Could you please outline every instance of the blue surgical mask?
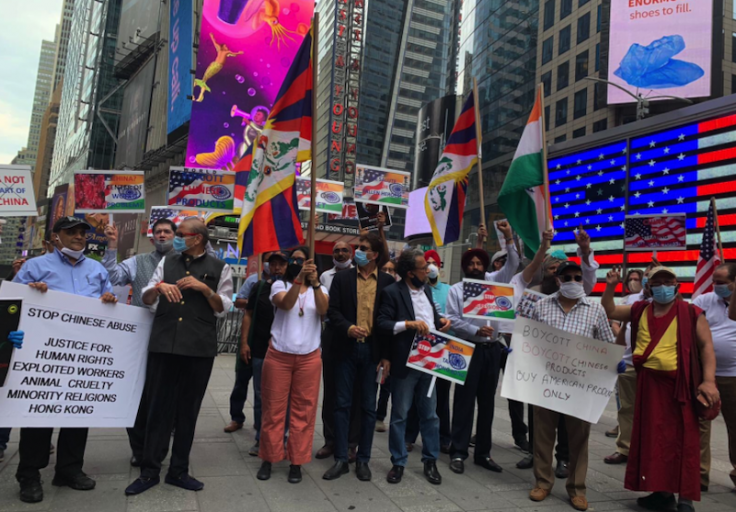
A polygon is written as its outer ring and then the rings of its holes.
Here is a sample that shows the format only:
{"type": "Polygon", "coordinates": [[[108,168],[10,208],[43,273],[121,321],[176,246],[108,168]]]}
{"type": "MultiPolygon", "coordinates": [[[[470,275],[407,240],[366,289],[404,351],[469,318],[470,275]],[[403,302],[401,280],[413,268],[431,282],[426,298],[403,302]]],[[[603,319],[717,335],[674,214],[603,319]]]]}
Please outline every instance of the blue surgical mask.
{"type": "Polygon", "coordinates": [[[733,292],[729,288],[729,284],[714,284],[714,290],[715,294],[721,298],[726,299],[730,298],[733,292]]]}
{"type": "Polygon", "coordinates": [[[180,253],[186,251],[188,248],[187,244],[185,239],[180,237],[175,237],[173,241],[173,248],[175,251],[180,253]]]}
{"type": "Polygon", "coordinates": [[[662,286],[651,287],[652,293],[653,298],[655,302],[662,304],[668,304],[674,300],[676,296],[677,292],[677,286],[672,286],[660,285],[662,286]]]}
{"type": "Polygon", "coordinates": [[[642,279],[641,284],[642,282],[642,288],[644,288],[648,282],[648,277],[646,276],[645,275],[642,279]]]}
{"type": "Polygon", "coordinates": [[[354,257],[354,260],[360,268],[367,265],[371,262],[370,261],[367,256],[367,253],[359,249],[356,249],[354,257]]]}
{"type": "Polygon", "coordinates": [[[268,275],[270,275],[270,266],[269,262],[265,262],[264,264],[263,262],[263,272],[268,275]]]}

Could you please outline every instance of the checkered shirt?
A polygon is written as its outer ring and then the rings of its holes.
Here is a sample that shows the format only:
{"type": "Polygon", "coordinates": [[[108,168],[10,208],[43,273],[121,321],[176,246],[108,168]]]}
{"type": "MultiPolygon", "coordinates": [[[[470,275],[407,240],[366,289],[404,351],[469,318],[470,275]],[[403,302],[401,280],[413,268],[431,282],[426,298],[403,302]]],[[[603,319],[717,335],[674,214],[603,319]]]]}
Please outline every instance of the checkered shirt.
{"type": "Polygon", "coordinates": [[[547,324],[552,327],[574,334],[610,343],[615,343],[615,337],[610,327],[604,308],[601,305],[582,297],[572,308],[569,313],[565,313],[559,301],[559,292],[540,300],[536,305],[531,319],[547,324]]]}

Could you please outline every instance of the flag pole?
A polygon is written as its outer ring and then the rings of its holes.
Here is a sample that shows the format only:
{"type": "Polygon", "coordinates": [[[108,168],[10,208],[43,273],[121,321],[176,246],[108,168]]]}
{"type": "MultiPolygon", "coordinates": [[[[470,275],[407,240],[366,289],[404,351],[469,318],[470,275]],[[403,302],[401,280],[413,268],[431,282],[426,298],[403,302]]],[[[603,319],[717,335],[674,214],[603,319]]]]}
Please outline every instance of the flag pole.
{"type": "Polygon", "coordinates": [[[482,156],[482,129],[480,117],[480,108],[477,82],[476,78],[473,78],[473,88],[474,102],[475,120],[476,132],[478,169],[480,213],[481,219],[480,224],[483,224],[487,229],[485,212],[484,196],[482,156]]]}
{"type": "Polygon", "coordinates": [[[549,187],[548,164],[548,155],[546,139],[546,118],[544,100],[544,86],[541,82],[537,87],[537,96],[540,98],[542,143],[542,157],[543,175],[544,183],[543,190],[545,203],[544,208],[544,232],[548,229],[550,222],[549,216],[550,212],[549,187]]]}
{"type": "Polygon", "coordinates": [[[718,218],[716,202],[715,197],[711,197],[711,204],[713,209],[714,217],[714,221],[718,242],[719,251],[721,259],[721,263],[725,263],[724,252],[720,230],[718,218]]]}
{"type": "Polygon", "coordinates": [[[317,103],[318,65],[317,61],[318,49],[319,13],[314,13],[312,28],[312,50],[311,55],[312,77],[312,95],[311,95],[312,107],[311,167],[310,176],[311,180],[310,195],[310,205],[308,231],[308,244],[311,259],[315,259],[316,203],[316,172],[315,159],[317,152],[316,144],[317,134],[317,103]]]}

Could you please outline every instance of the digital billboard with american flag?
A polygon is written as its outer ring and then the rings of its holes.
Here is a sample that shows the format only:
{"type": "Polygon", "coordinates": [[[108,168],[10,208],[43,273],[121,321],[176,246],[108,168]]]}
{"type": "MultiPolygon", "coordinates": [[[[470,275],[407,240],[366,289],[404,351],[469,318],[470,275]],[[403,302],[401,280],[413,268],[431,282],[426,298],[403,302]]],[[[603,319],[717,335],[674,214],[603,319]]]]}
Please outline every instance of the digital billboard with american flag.
{"type": "Polygon", "coordinates": [[[466,379],[469,365],[474,351],[474,345],[458,338],[437,331],[432,330],[426,335],[416,334],[407,361],[407,367],[447,380],[463,385],[466,379]]]}
{"type": "MultiPolygon", "coordinates": [[[[605,274],[613,266],[623,264],[627,215],[659,215],[686,214],[685,221],[687,248],[657,253],[657,260],[675,269],[682,283],[680,291],[688,297],[691,293],[711,196],[715,199],[727,261],[736,257],[736,122],[736,114],[715,116],[704,113],[701,121],[696,113],[689,116],[696,121],[680,125],[661,123],[648,130],[636,126],[652,126],[651,120],[614,129],[610,142],[592,148],[581,139],[583,150],[552,154],[548,163],[553,220],[556,233],[552,249],[562,249],[572,257],[575,253],[575,231],[582,227],[590,234],[596,259],[601,265],[594,294],[599,296],[605,288],[605,274]]],[[[643,250],[626,254],[627,269],[644,268],[651,260],[654,251],[643,250]]]]}

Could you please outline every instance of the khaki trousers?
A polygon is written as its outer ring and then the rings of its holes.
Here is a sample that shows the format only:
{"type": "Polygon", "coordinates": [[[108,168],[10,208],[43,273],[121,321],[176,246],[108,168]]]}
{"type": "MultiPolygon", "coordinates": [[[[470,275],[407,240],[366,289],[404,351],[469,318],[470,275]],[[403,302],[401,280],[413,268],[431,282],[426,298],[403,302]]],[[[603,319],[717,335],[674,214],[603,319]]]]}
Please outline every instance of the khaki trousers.
{"type": "MultiPolygon", "coordinates": [[[[729,475],[736,486],[736,377],[716,377],[716,383],[720,393],[722,404],[721,412],[724,418],[727,427],[729,454],[729,458],[733,468],[729,475]]],[[[700,423],[701,473],[701,485],[705,486],[709,486],[709,475],[711,467],[711,449],[710,445],[711,435],[711,422],[701,421],[700,423]]]]}
{"type": "MultiPolygon", "coordinates": [[[[548,490],[552,489],[555,480],[553,459],[553,452],[560,413],[543,408],[534,406],[534,473],[537,487],[548,490]]],[[[588,465],[588,441],[591,427],[591,423],[563,414],[568,434],[569,450],[570,459],[568,464],[569,476],[567,480],[566,488],[569,496],[585,496],[586,492],[585,482],[588,465]]]]}
{"type": "Polygon", "coordinates": [[[618,416],[619,434],[616,441],[617,448],[617,452],[628,457],[629,453],[634,414],[637,384],[637,375],[634,366],[627,366],[625,373],[618,374],[618,386],[620,405],[618,412],[618,416]]]}

